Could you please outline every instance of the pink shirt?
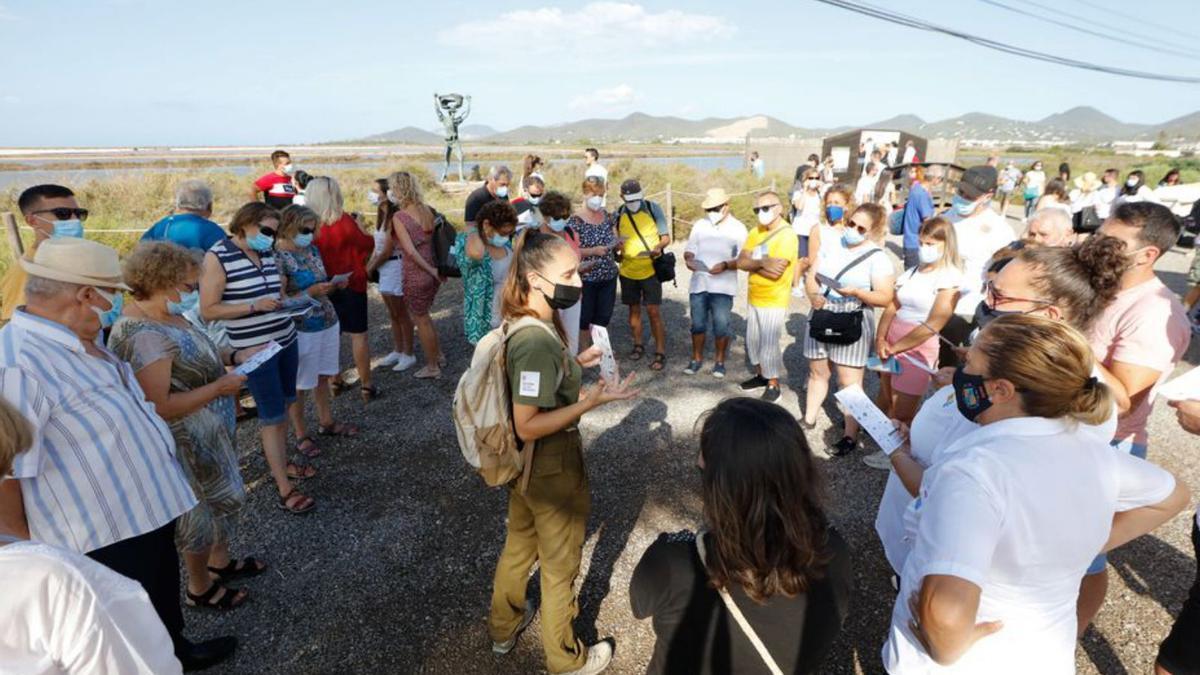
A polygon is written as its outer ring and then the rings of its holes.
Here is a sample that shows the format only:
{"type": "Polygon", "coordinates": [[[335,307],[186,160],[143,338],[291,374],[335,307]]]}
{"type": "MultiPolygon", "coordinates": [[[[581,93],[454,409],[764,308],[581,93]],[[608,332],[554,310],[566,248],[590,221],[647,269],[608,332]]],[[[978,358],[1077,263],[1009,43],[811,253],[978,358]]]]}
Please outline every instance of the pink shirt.
{"type": "Polygon", "coordinates": [[[1115,440],[1123,441],[1132,437],[1135,444],[1146,444],[1148,439],[1146,428],[1155,390],[1171,373],[1186,351],[1190,340],[1190,328],[1185,309],[1178,299],[1156,276],[1151,280],[1120,292],[1097,320],[1091,331],[1089,341],[1098,359],[1108,369],[1116,361],[1160,371],[1161,376],[1138,405],[1119,419],[1115,440]]]}

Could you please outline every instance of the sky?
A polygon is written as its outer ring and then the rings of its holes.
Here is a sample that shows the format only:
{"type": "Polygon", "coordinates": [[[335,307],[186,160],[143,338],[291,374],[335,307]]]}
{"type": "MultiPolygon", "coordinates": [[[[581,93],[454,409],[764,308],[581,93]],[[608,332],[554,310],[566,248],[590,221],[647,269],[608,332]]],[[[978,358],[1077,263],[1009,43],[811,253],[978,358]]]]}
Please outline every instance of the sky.
{"type": "MultiPolygon", "coordinates": [[[[354,138],[408,126],[435,129],[432,92],[458,92],[474,96],[470,122],[506,129],[641,112],[695,118],[769,114],[800,128],[863,124],[908,112],[932,121],[976,111],[1032,121],[1077,105],[1091,105],[1126,122],[1155,123],[1200,110],[1200,85],[1135,80],[1017,58],[948,37],[896,26],[810,0],[714,2],[511,0],[504,3],[394,0],[253,2],[220,0],[0,0],[0,146],[215,145],[308,143],[354,138]]],[[[1075,25],[1188,48],[1195,55],[1165,54],[1035,21],[979,0],[924,0],[900,6],[906,14],[1016,45],[1099,64],[1179,75],[1200,74],[1200,45],[1184,36],[1200,27],[1200,3],[1195,0],[1141,0],[1134,9],[1119,0],[1002,0],[1014,8],[1070,14],[1075,25]]],[[[896,9],[888,0],[865,1],[896,9]]]]}

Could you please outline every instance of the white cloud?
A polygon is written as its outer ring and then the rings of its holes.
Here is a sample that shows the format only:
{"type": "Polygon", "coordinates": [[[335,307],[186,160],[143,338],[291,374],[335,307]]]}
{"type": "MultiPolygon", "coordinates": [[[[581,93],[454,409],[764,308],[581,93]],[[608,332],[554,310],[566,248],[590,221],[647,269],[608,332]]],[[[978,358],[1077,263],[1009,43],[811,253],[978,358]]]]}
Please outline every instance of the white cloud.
{"type": "Polygon", "coordinates": [[[588,52],[619,53],[631,47],[650,49],[694,43],[698,46],[711,45],[712,38],[729,39],[737,29],[722,17],[672,9],[655,13],[638,4],[615,2],[592,2],[578,9],[565,10],[557,7],[510,11],[484,20],[464,22],[438,33],[438,42],[448,46],[482,51],[496,49],[518,49],[526,53],[544,53],[567,49],[573,52],[588,52]]]}
{"type": "Polygon", "coordinates": [[[589,93],[576,96],[569,103],[569,108],[573,110],[617,109],[636,102],[640,98],[635,90],[627,84],[622,84],[609,88],[602,88],[589,93]]]}

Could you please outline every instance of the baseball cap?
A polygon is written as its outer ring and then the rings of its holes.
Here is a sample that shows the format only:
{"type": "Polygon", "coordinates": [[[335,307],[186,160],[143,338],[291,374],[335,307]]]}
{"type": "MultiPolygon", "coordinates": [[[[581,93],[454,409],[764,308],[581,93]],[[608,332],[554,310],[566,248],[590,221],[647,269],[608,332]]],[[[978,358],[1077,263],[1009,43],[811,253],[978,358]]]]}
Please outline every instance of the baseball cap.
{"type": "Polygon", "coordinates": [[[957,184],[957,188],[965,198],[972,200],[977,199],[987,192],[993,191],[996,187],[998,174],[994,167],[983,165],[968,168],[957,184]]]}
{"type": "Polygon", "coordinates": [[[644,196],[643,190],[638,179],[626,179],[621,185],[620,193],[623,200],[630,201],[642,200],[644,196]]]}

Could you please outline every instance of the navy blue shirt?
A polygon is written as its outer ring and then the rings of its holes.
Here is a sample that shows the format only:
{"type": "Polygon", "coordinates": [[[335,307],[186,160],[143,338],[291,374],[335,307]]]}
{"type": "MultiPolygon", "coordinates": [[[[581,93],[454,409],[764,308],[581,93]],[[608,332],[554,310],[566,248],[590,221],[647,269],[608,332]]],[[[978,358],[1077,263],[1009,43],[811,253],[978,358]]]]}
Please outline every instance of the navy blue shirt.
{"type": "Polygon", "coordinates": [[[142,241],[170,241],[186,248],[207,251],[217,242],[228,237],[223,229],[215,223],[192,213],[181,213],[169,216],[159,221],[142,235],[142,241]]]}

